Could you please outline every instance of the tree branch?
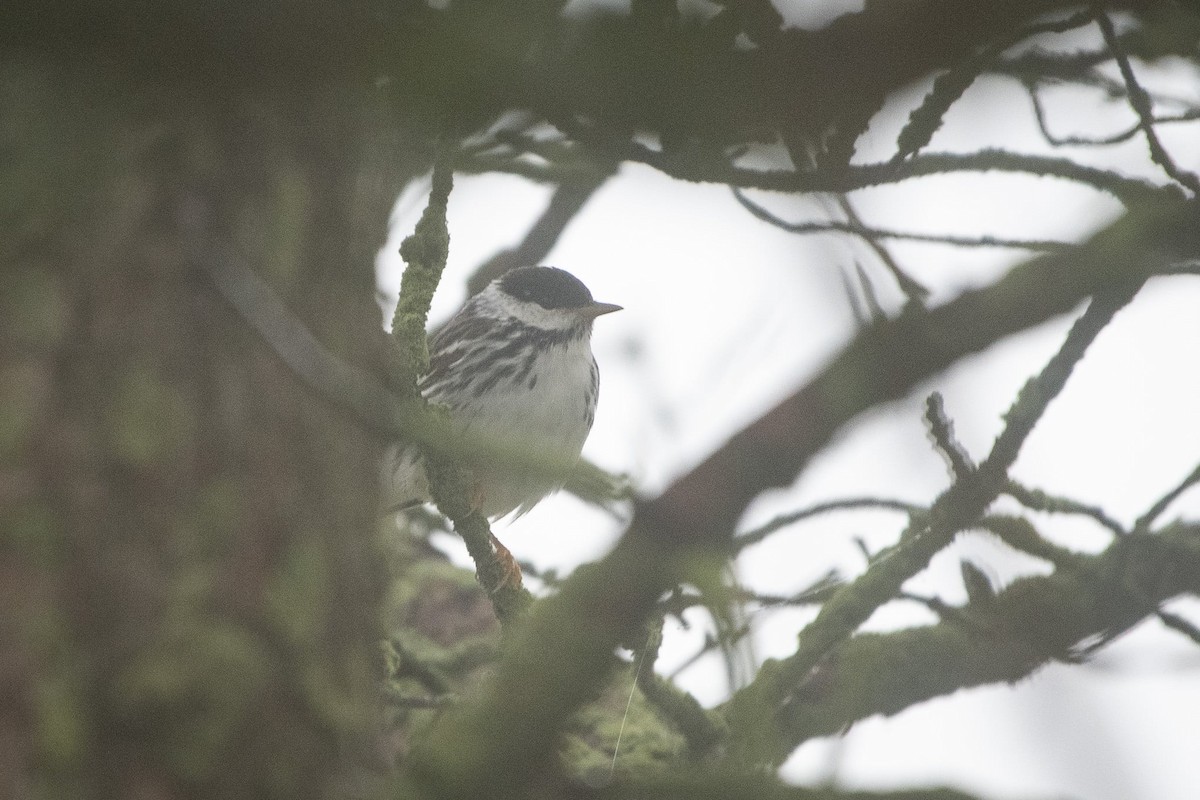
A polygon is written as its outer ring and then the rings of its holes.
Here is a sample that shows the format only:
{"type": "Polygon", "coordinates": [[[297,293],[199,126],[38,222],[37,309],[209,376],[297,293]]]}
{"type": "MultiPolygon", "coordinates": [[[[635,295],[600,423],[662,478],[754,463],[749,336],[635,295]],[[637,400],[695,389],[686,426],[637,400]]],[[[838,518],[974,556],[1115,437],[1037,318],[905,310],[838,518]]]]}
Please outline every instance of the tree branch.
{"type": "Polygon", "coordinates": [[[911,113],[908,122],[897,137],[897,152],[892,159],[898,163],[914,155],[927,145],[951,107],[1000,54],[1023,40],[1044,33],[1061,33],[1087,24],[1092,17],[1088,12],[1077,12],[1062,19],[1039,23],[1019,29],[980,49],[935,79],[933,85],[920,106],[911,113]]]}
{"type": "MultiPolygon", "coordinates": [[[[393,335],[400,357],[400,394],[403,399],[420,401],[418,380],[428,369],[429,358],[425,330],[430,305],[446,263],[449,247],[446,211],[453,175],[448,154],[443,153],[434,167],[430,197],[413,233],[402,242],[400,252],[407,265],[403,275],[399,301],[393,319],[393,335]]],[[[435,450],[421,448],[431,495],[439,510],[450,519],[476,565],[476,575],[490,597],[502,623],[509,623],[532,603],[532,596],[523,587],[506,582],[504,569],[494,550],[488,521],[479,510],[471,506],[468,476],[456,463],[435,450]]]]}
{"type": "Polygon", "coordinates": [[[1200,178],[1177,165],[1158,137],[1154,122],[1153,104],[1150,97],[1137,79],[1128,56],[1118,40],[1112,22],[1102,9],[1096,8],[1094,16],[1106,43],[1119,68],[1127,90],[1129,103],[1139,120],[1139,126],[1143,132],[1153,161],[1172,179],[1192,192],[1193,196],[1200,195],[1200,178]]]}
{"type": "Polygon", "coordinates": [[[1194,250],[1195,208],[1187,203],[1158,203],[1130,213],[1072,252],[1043,256],[1016,268],[993,286],[966,294],[937,309],[884,322],[861,334],[806,386],[744,430],[654,501],[638,503],[630,530],[601,562],[578,570],[556,595],[539,602],[515,634],[493,677],[476,698],[441,717],[411,763],[419,779],[449,796],[473,797],[518,792],[547,764],[559,730],[568,716],[594,693],[609,671],[613,647],[636,633],[662,591],[676,583],[688,558],[714,548],[725,551],[736,522],[748,502],[764,489],[788,484],[841,427],[864,410],[898,396],[959,359],[1013,333],[1065,312],[1085,297],[1110,285],[1142,281],[1167,262],[1194,250]]]}
{"type": "Polygon", "coordinates": [[[734,696],[726,705],[731,728],[731,747],[734,758],[750,765],[765,757],[778,766],[797,744],[776,729],[777,715],[788,716],[790,706],[804,701],[804,688],[812,673],[880,607],[896,597],[904,583],[916,574],[962,530],[975,522],[1006,485],[1008,469],[1017,457],[1020,447],[1048,406],[1065,385],[1075,365],[1118,310],[1131,300],[1141,284],[1134,284],[1095,298],[1072,328],[1063,345],[1038,376],[1025,385],[1006,417],[1006,424],[987,458],[977,468],[966,462],[958,466],[962,473],[931,507],[928,514],[915,518],[894,548],[876,560],[858,579],[838,590],[822,608],[816,619],[801,632],[799,648],[734,696]]]}
{"type": "Polygon", "coordinates": [[[842,645],[831,658],[815,667],[777,719],[791,746],[816,736],[834,734],[856,721],[878,714],[891,715],[920,702],[968,687],[1021,680],[1052,660],[1067,657],[1079,642],[1125,630],[1155,611],[1157,605],[1182,593],[1200,593],[1200,525],[1173,526],[1155,535],[1134,534],[1117,540],[1099,556],[1077,556],[1081,569],[1058,569],[1051,576],[1022,578],[985,602],[971,603],[959,611],[967,624],[946,620],[937,625],[886,634],[861,634],[842,645]]]}
{"type": "Polygon", "coordinates": [[[1080,164],[1070,159],[1031,155],[991,149],[968,154],[928,153],[910,158],[901,163],[880,163],[805,171],[748,169],[713,160],[700,160],[660,150],[653,150],[637,142],[628,142],[620,154],[628,160],[649,165],[671,176],[684,180],[784,192],[846,192],[928,176],[961,172],[1006,172],[1058,178],[1078,183],[1111,195],[1130,208],[1149,202],[1158,202],[1168,195],[1182,200],[1183,194],[1175,189],[1164,196],[1164,188],[1151,182],[1080,164]]]}
{"type": "Polygon", "coordinates": [[[867,227],[858,222],[832,220],[797,222],[790,222],[779,217],[748,198],[741,190],[735,188],[733,193],[735,198],[751,215],[785,231],[800,234],[845,233],[857,236],[868,242],[874,239],[893,239],[963,247],[988,247],[1022,249],[1045,252],[1065,249],[1073,246],[1069,242],[1050,240],[1038,240],[1010,239],[988,235],[964,236],[953,234],[932,234],[867,227]]]}

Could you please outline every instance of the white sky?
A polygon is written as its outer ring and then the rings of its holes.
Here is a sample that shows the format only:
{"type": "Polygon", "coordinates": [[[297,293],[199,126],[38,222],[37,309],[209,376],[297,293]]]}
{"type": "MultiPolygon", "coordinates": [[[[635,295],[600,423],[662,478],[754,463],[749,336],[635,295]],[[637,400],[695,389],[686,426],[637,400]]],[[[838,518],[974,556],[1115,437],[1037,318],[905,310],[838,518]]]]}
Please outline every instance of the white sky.
{"type": "MultiPolygon", "coordinates": [[[[866,249],[832,236],[798,238],[750,217],[724,187],[677,182],[642,166],[627,165],[574,220],[545,263],[569,269],[588,285],[597,299],[619,303],[627,310],[598,321],[593,344],[603,373],[600,406],[585,455],[607,469],[630,474],[641,492],[656,493],[809,377],[855,333],[839,275],[857,259],[870,271],[891,311],[897,298],[866,249]]],[[[810,741],[795,754],[784,774],[801,783],[835,777],[852,787],[955,785],[991,798],[1195,799],[1200,777],[1200,648],[1150,622],[1105,650],[1092,665],[1048,668],[1015,686],[971,690],[856,725],[844,738],[810,741]]],[[[1013,475],[1027,484],[1100,505],[1128,523],[1200,462],[1200,278],[1158,279],[1102,334],[1022,451],[1013,475]]],[[[790,489],[762,497],[747,513],[742,529],[819,500],[870,494],[927,503],[946,486],[946,468],[928,443],[920,416],[923,398],[940,389],[960,439],[977,459],[985,455],[1016,392],[1059,346],[1070,319],[1061,319],[1007,340],[850,426],[790,489]]],[[[1120,210],[1111,201],[1056,181],[1028,177],[966,176],[915,182],[853,195],[868,224],[926,231],[1070,239],[1103,224],[1120,210]]],[[[462,302],[465,276],[498,249],[516,244],[544,207],[549,191],[509,176],[459,177],[450,202],[451,255],[432,317],[443,320],[462,302]]],[[[763,591],[795,591],[832,568],[852,575],[863,569],[854,536],[876,549],[893,541],[905,521],[895,514],[830,515],[782,533],[738,561],[739,580],[763,591]]],[[[604,553],[621,530],[620,522],[561,494],[498,533],[519,558],[565,572],[604,553]]],[[[1022,92],[1000,81],[986,81],[955,108],[930,149],[967,151],[987,145],[1044,153],[1022,92]]],[[[942,302],[968,287],[989,283],[1022,254],[897,243],[891,250],[942,302]]],[[[966,555],[1003,582],[1040,567],[981,535],[965,536],[905,588],[956,602],[963,598],[957,563],[966,555]]],[[[1057,130],[1119,130],[1129,114],[1092,96],[1065,97],[1051,112],[1057,130]]],[[[410,232],[424,204],[427,184],[410,187],[398,201],[391,239],[380,258],[380,286],[392,296],[399,287],[398,241],[410,232]]],[[[788,655],[807,613],[790,611],[757,618],[755,645],[759,657],[788,655]]],[[[710,659],[681,674],[680,683],[711,705],[728,693],[720,663],[710,659]]],[[[1110,541],[1092,526],[1054,519],[1038,521],[1061,543],[1095,552],[1110,541]]],[[[884,158],[915,91],[864,137],[865,160],[884,158]]],[[[698,614],[692,632],[671,631],[659,667],[664,673],[687,658],[701,638],[706,621],[698,614]]],[[[1200,169],[1200,125],[1169,128],[1166,139],[1182,164],[1200,169]]],[[[867,627],[884,629],[927,621],[929,614],[904,603],[875,615],[867,627]]],[[[1153,177],[1141,140],[1106,155],[1106,162],[1153,177]]],[[[758,197],[791,220],[823,208],[821,201],[775,195],[758,197]]],[[[1195,72],[1158,70],[1174,91],[1195,96],[1200,83],[1195,72]]],[[[1167,517],[1200,515],[1199,489],[1176,503],[1167,517]]],[[[1200,601],[1178,601],[1174,609],[1200,624],[1200,601]]]]}

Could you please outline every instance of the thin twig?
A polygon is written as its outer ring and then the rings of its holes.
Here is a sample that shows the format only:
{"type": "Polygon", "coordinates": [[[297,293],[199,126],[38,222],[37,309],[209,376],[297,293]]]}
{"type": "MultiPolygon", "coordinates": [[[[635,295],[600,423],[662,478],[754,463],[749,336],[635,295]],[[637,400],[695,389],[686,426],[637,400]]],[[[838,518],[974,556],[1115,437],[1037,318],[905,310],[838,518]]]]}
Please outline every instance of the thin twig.
{"type": "MultiPolygon", "coordinates": [[[[882,237],[862,236],[863,240],[872,250],[880,261],[892,275],[901,291],[908,299],[909,303],[923,308],[925,301],[930,296],[930,290],[906,272],[878,239],[882,237]]],[[[863,229],[863,223],[847,194],[838,192],[836,200],[845,217],[848,225],[863,229]]]]}
{"type": "Polygon", "coordinates": [[[654,668],[662,641],[661,618],[654,627],[650,628],[642,652],[634,656],[641,659],[635,671],[635,681],[647,702],[682,735],[687,742],[690,753],[694,758],[703,758],[728,732],[720,722],[719,718],[705,710],[693,696],[658,674],[654,668]]]}
{"type": "MultiPolygon", "coordinates": [[[[732,599],[744,605],[757,604],[764,609],[782,606],[806,606],[824,602],[832,592],[845,583],[836,571],[831,570],[808,586],[791,594],[783,595],[760,593],[745,589],[737,588],[731,591],[732,599]]],[[[699,593],[676,590],[659,603],[657,613],[662,616],[672,616],[684,623],[683,613],[689,609],[706,605],[705,596],[699,593]]]]}
{"type": "Polygon", "coordinates": [[[1050,240],[1034,240],[1012,239],[988,235],[964,236],[953,234],[933,234],[868,227],[859,223],[831,220],[803,222],[790,222],[779,217],[748,198],[740,188],[733,187],[734,196],[744,208],[757,218],[788,232],[802,234],[845,233],[855,235],[867,241],[878,238],[931,243],[968,248],[985,247],[1023,249],[1035,252],[1049,252],[1063,250],[1072,246],[1069,242],[1050,240]]]}
{"type": "Polygon", "coordinates": [[[987,514],[979,520],[978,527],[992,533],[1009,546],[1018,551],[1053,564],[1058,569],[1078,569],[1084,561],[1083,556],[1053,543],[1044,538],[1029,520],[1022,517],[999,514],[987,514]]]}
{"type": "Polygon", "coordinates": [[[998,40],[979,49],[934,79],[932,86],[919,107],[912,111],[906,124],[897,137],[897,151],[893,158],[893,163],[899,163],[910,157],[926,146],[940,127],[947,112],[986,69],[1002,53],[1025,39],[1045,33],[1062,33],[1088,24],[1091,15],[1085,12],[1077,12],[1064,18],[1042,22],[1014,30],[998,40]]]}
{"type": "Polygon", "coordinates": [[[940,392],[933,392],[927,397],[924,418],[936,447],[946,459],[951,469],[952,476],[957,480],[967,479],[975,470],[976,466],[965,447],[955,438],[953,424],[944,409],[944,401],[940,392]]]}
{"type": "Polygon", "coordinates": [[[834,592],[846,583],[836,571],[830,571],[808,587],[797,592],[787,595],[775,595],[762,593],[746,592],[742,597],[743,602],[759,604],[764,610],[778,607],[805,606],[823,603],[831,597],[834,592]]]}
{"type": "Polygon", "coordinates": [[[1017,153],[995,149],[987,149],[968,154],[948,153],[926,153],[910,158],[899,164],[885,163],[854,165],[808,171],[747,169],[710,161],[696,162],[666,151],[653,150],[638,142],[623,143],[622,158],[646,164],[678,179],[709,183],[721,183],[740,187],[789,192],[845,192],[918,178],[963,172],[1009,172],[1064,179],[1089,186],[1112,195],[1128,206],[1171,198],[1162,187],[1149,181],[1078,163],[1070,159],[1017,153]]]}
{"type": "Polygon", "coordinates": [[[734,552],[739,552],[747,547],[758,543],[776,531],[812,517],[836,511],[864,509],[878,509],[902,512],[911,515],[924,511],[923,507],[900,500],[884,498],[861,497],[822,502],[810,507],[778,516],[758,528],[753,529],[735,537],[733,543],[734,552]]]}
{"type": "Polygon", "coordinates": [[[901,590],[897,595],[897,599],[916,603],[923,606],[937,616],[941,622],[948,622],[967,623],[969,619],[962,610],[937,597],[927,596],[901,590]]]}
{"type": "Polygon", "coordinates": [[[1161,167],[1168,176],[1191,191],[1193,196],[1200,195],[1200,178],[1177,165],[1158,137],[1154,122],[1153,104],[1149,95],[1138,81],[1128,56],[1118,40],[1111,20],[1101,8],[1096,7],[1094,16],[1107,45],[1120,70],[1128,92],[1129,104],[1139,119],[1139,125],[1145,136],[1152,160],[1161,167]]]}
{"type": "Polygon", "coordinates": [[[1048,494],[1041,490],[1029,488],[1011,479],[1004,489],[1004,493],[1010,496],[1023,506],[1032,510],[1050,513],[1076,514],[1087,516],[1117,535],[1125,535],[1129,531],[1100,507],[1081,503],[1072,499],[1048,494]]]}
{"type": "Polygon", "coordinates": [[[854,264],[855,273],[862,296],[863,304],[866,310],[867,325],[885,322],[888,315],[879,299],[873,283],[860,262],[856,260],[854,264]]]}
{"type": "Polygon", "coordinates": [[[1194,624],[1174,613],[1160,609],[1156,615],[1161,622],[1170,629],[1182,634],[1191,640],[1195,644],[1200,645],[1200,629],[1194,624]]]}
{"type": "MultiPolygon", "coordinates": [[[[674,681],[684,672],[706,656],[726,646],[715,634],[706,634],[705,639],[700,648],[665,676],[667,680],[674,681]]],[[[749,625],[731,632],[734,643],[750,633],[749,625]]]]}
{"type": "MultiPolygon", "coordinates": [[[[862,239],[891,274],[901,292],[905,295],[909,303],[917,307],[924,307],[924,303],[930,293],[929,289],[906,273],[877,237],[859,234],[862,239]]],[[[793,165],[802,170],[816,169],[819,165],[812,147],[794,136],[786,136],[785,141],[793,165]]],[[[845,224],[861,231],[866,229],[847,193],[840,192],[832,194],[845,219],[845,224]]],[[[874,294],[865,276],[865,272],[860,267],[858,271],[863,287],[864,293],[874,294]]],[[[739,197],[739,202],[753,212],[747,198],[739,197]]]]}
{"type": "MultiPolygon", "coordinates": [[[[1075,136],[1057,136],[1050,131],[1047,115],[1036,80],[1024,84],[1031,101],[1033,113],[1040,132],[1047,143],[1055,147],[1076,146],[1109,146],[1119,144],[1131,139],[1142,130],[1141,124],[1136,124],[1122,131],[1106,136],[1097,137],[1075,136]]],[[[1192,122],[1200,119],[1200,109],[1190,109],[1179,114],[1155,116],[1151,121],[1155,125],[1192,122]]]]}
{"type": "Polygon", "coordinates": [[[1200,482],[1200,463],[1177,486],[1168,492],[1151,506],[1146,512],[1135,521],[1133,528],[1134,532],[1143,533],[1148,531],[1150,526],[1166,509],[1172,502],[1190,488],[1200,482]]]}

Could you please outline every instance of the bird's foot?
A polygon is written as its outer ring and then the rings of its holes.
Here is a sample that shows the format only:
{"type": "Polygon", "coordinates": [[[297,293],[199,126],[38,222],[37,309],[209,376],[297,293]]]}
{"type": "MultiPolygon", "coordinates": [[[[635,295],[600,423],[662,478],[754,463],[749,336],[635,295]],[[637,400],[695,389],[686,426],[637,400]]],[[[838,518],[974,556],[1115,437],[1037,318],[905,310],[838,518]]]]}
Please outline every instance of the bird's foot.
{"type": "Polygon", "coordinates": [[[501,571],[501,578],[495,590],[507,587],[518,589],[522,588],[522,572],[520,566],[510,551],[492,533],[491,540],[501,571]]]}

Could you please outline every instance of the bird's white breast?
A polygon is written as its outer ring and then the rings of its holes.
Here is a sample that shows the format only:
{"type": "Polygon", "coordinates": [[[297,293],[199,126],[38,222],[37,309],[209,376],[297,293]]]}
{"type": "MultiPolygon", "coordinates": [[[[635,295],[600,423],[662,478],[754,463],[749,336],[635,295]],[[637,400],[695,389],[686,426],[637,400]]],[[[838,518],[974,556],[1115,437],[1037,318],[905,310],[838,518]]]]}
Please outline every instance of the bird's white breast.
{"type": "MultiPolygon", "coordinates": [[[[587,336],[546,347],[526,376],[518,381],[502,380],[469,400],[460,399],[450,416],[469,434],[476,434],[506,447],[511,446],[533,455],[541,454],[557,460],[576,460],[590,430],[596,398],[595,366],[587,336]]],[[[563,481],[551,481],[542,476],[522,474],[508,465],[489,466],[486,462],[470,466],[482,500],[481,510],[489,517],[502,516],[518,508],[522,514],[546,494],[558,488],[563,481]]],[[[385,465],[386,492],[391,499],[389,508],[428,500],[428,489],[423,469],[411,448],[396,447],[389,452],[385,465]]]]}
{"type": "Polygon", "coordinates": [[[589,395],[592,389],[594,363],[588,341],[582,339],[550,347],[538,357],[528,376],[520,382],[502,381],[483,397],[471,401],[452,414],[470,430],[476,430],[517,446],[548,447],[561,454],[577,456],[590,430],[589,395]]]}

